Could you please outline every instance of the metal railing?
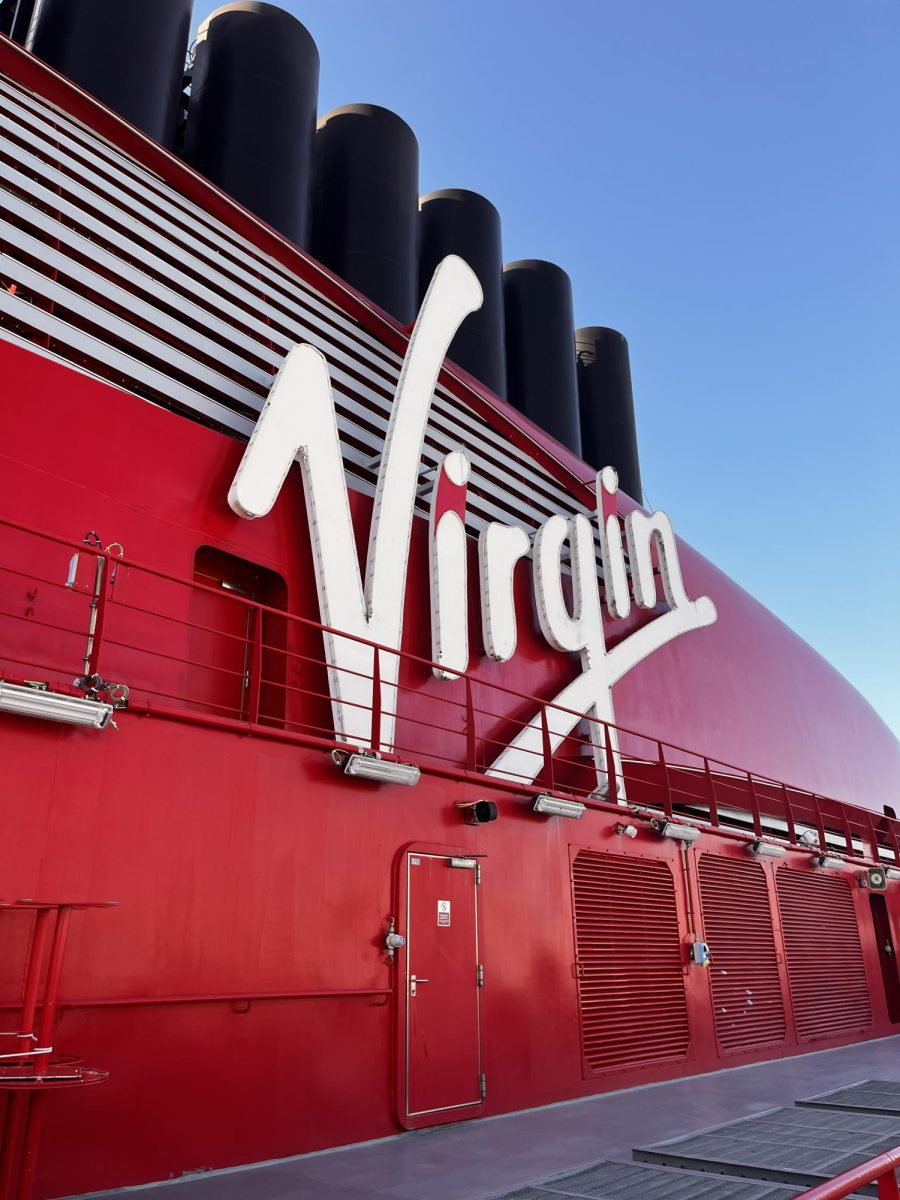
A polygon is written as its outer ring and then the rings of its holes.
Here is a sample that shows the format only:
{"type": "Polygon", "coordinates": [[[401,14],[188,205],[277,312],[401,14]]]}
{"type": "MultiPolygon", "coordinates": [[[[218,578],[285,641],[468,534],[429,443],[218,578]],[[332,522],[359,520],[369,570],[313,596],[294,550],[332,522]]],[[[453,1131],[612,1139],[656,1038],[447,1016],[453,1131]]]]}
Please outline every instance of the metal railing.
{"type": "Polygon", "coordinates": [[[796,1200],[845,1200],[856,1193],[858,1189],[877,1182],[877,1200],[900,1200],[900,1188],[898,1184],[897,1171],[900,1167],[900,1147],[897,1147],[843,1173],[832,1180],[818,1185],[797,1195],[796,1200]]]}
{"type": "Polygon", "coordinates": [[[46,683],[53,689],[122,703],[134,711],[331,750],[348,748],[347,740],[336,737],[333,724],[334,678],[347,668],[326,660],[324,633],[371,648],[371,704],[361,706],[370,714],[371,739],[366,748],[397,760],[415,762],[423,771],[492,788],[531,794],[539,790],[622,811],[621,803],[668,817],[679,816],[742,837],[775,837],[817,853],[827,849],[855,859],[900,864],[900,821],[771,778],[639,731],[556,707],[576,720],[574,732],[556,746],[550,736],[554,707],[540,697],[498,685],[475,670],[449,680],[436,678],[431,660],[405,650],[398,651],[197,579],[183,579],[121,555],[121,547],[78,543],[0,519],[0,679],[46,683]],[[496,757],[526,728],[536,733],[527,773],[489,774],[496,757]],[[387,717],[394,730],[392,745],[386,749],[381,734],[387,717]],[[394,673],[385,666],[398,666],[396,684],[384,682],[394,673]]]}

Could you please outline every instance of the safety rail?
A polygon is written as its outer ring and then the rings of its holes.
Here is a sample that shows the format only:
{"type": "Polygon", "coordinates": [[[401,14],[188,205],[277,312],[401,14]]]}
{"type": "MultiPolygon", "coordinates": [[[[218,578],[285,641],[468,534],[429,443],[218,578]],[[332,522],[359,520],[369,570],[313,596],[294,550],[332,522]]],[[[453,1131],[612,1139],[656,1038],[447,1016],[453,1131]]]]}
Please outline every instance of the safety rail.
{"type": "Polygon", "coordinates": [[[897,1171],[900,1167],[900,1147],[896,1147],[843,1173],[832,1180],[815,1186],[811,1189],[798,1194],[795,1200],[845,1200],[855,1194],[859,1188],[878,1183],[877,1200],[900,1200],[900,1188],[898,1184],[897,1171]]]}
{"type": "Polygon", "coordinates": [[[333,731],[334,680],[342,671],[372,681],[369,705],[341,698],[341,704],[370,712],[371,739],[362,747],[441,776],[520,793],[543,791],[622,811],[622,805],[707,824],[733,836],[775,837],[817,852],[827,849],[855,859],[900,864],[900,821],[799,788],[632,729],[548,704],[540,697],[499,685],[486,676],[494,664],[447,679],[436,678],[434,662],[407,650],[398,651],[194,578],[184,579],[123,556],[120,546],[76,542],[0,519],[0,680],[33,683],[167,718],[333,750],[352,748],[333,731]],[[324,633],[369,647],[373,669],[364,676],[326,660],[324,633]],[[489,772],[494,761],[524,729],[536,735],[522,752],[532,764],[527,773],[489,772]],[[573,732],[555,747],[550,736],[554,712],[578,718],[573,732]],[[386,717],[394,729],[390,747],[381,734],[386,717]]]}
{"type": "Polygon", "coordinates": [[[82,1066],[79,1058],[56,1053],[54,1042],[61,1007],[60,990],[64,957],[71,919],[76,912],[115,907],[115,901],[84,901],[12,900],[0,899],[0,917],[24,914],[33,920],[25,951],[25,965],[20,1003],[2,1006],[11,1029],[0,1031],[4,1052],[0,1054],[0,1102],[0,1142],[0,1200],[30,1200],[34,1186],[44,1099],[47,1093],[103,1083],[108,1075],[105,1070],[82,1066]]]}

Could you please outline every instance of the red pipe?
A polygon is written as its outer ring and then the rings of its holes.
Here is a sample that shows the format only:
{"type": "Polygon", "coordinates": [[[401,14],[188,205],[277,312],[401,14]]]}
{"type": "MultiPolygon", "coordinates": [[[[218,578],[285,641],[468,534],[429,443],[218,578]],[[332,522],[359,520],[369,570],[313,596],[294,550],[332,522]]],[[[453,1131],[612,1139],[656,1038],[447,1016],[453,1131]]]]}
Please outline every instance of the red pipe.
{"type": "Polygon", "coordinates": [[[798,1195],[796,1200],[845,1200],[859,1188],[878,1181],[878,1200],[900,1200],[896,1171],[900,1164],[900,1147],[897,1147],[851,1169],[832,1180],[816,1186],[798,1195]]]}

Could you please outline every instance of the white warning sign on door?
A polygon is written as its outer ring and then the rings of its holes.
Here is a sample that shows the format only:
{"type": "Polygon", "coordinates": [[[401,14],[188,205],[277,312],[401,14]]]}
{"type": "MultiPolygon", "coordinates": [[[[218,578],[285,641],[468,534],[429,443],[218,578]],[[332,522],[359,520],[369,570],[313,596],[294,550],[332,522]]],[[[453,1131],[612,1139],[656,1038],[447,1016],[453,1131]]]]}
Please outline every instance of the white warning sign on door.
{"type": "Polygon", "coordinates": [[[451,922],[451,904],[450,900],[437,900],[437,926],[449,927],[451,922]]]}

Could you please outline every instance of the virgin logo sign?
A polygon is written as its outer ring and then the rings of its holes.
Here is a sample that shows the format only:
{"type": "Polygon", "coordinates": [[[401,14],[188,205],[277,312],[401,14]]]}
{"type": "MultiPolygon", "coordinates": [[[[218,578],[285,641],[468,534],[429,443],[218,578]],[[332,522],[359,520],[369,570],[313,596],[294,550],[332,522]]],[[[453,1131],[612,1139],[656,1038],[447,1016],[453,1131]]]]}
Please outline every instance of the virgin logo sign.
{"type": "MultiPolygon", "coordinates": [[[[473,271],[453,255],[439,264],[417,318],[401,371],[380,464],[364,580],[357,556],[328,365],[323,355],[309,344],[294,346],[282,364],[227,497],[234,512],[249,520],[270,512],[294,460],[300,461],[313,548],[321,623],[397,650],[401,643],[410,540],[425,431],[439,371],[455,333],[466,316],[481,307],[482,291],[473,271]]],[[[537,605],[542,632],[553,649],[580,654],[582,672],[550,701],[545,713],[554,751],[585,714],[613,722],[612,685],[652,652],[682,634],[714,623],[717,610],[709,597],[690,600],[685,592],[672,525],[664,512],[628,514],[624,522],[631,586],[618,518],[604,515],[617,490],[616,472],[606,467],[597,477],[595,522],[583,515],[549,517],[532,540],[520,525],[492,522],[479,537],[479,567],[484,648],[491,658],[505,662],[516,653],[517,623],[512,584],[516,563],[531,552],[537,605]],[[625,619],[633,606],[649,610],[658,603],[651,548],[655,541],[667,611],[607,650],[595,555],[595,523],[599,536],[606,608],[612,620],[625,619]],[[571,608],[564,597],[563,561],[566,545],[573,583],[571,608]]],[[[452,679],[467,667],[469,656],[465,516],[469,461],[461,450],[447,454],[436,475],[431,497],[430,558],[433,658],[439,678],[452,679]]],[[[360,748],[371,746],[373,648],[332,633],[324,633],[336,737],[360,748]]],[[[542,724],[540,712],[497,757],[488,774],[531,781],[541,765],[542,724]]],[[[399,659],[387,653],[381,657],[383,748],[393,745],[399,659]]],[[[595,754],[599,786],[604,786],[602,739],[598,733],[595,754]]]]}

